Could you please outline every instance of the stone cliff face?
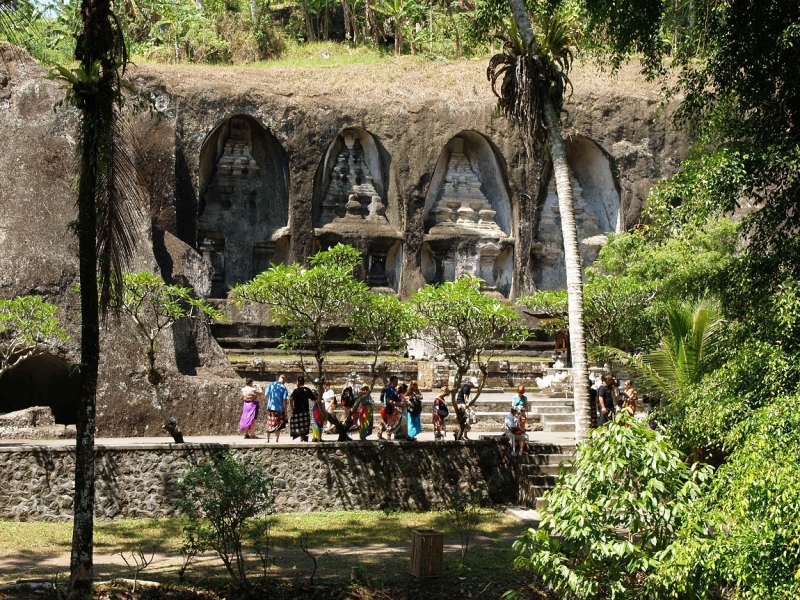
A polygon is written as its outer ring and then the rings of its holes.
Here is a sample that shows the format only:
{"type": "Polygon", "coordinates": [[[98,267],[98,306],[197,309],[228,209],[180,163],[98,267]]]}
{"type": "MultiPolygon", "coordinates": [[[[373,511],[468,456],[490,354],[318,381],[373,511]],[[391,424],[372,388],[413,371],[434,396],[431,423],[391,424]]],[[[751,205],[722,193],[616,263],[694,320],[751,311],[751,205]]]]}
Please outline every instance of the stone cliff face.
{"type": "MultiPolygon", "coordinates": [[[[166,280],[192,286],[200,296],[222,298],[230,285],[247,280],[273,262],[304,260],[311,252],[339,241],[353,244],[365,254],[361,275],[374,288],[407,296],[426,283],[472,273],[483,277],[489,290],[506,298],[562,284],[559,265],[560,224],[549,192],[550,168],[541,150],[527,158],[515,132],[504,119],[493,116],[494,101],[482,63],[466,61],[443,66],[412,60],[328,69],[250,69],[149,66],[134,68],[131,75],[138,88],[151,92],[162,118],[137,117],[133,125],[143,158],[143,177],[151,198],[152,225],[142,222],[138,268],[156,269],[166,280]]],[[[78,301],[69,291],[77,281],[76,243],[67,226],[75,217],[73,186],[77,115],[72,110],[51,110],[62,94],[55,83],[43,79],[44,70],[19,51],[3,45],[0,49],[0,165],[0,296],[38,293],[62,307],[62,318],[75,341],[79,334],[78,301]]],[[[565,120],[569,158],[579,188],[584,257],[593,260],[606,232],[623,230],[637,222],[646,193],[658,179],[674,173],[689,144],[657,112],[659,91],[625,70],[621,84],[583,71],[575,73],[575,90],[565,120]]],[[[229,363],[206,327],[180,326],[161,350],[168,369],[168,406],[188,433],[234,431],[239,403],[229,363]]],[[[124,324],[110,322],[104,339],[98,418],[100,435],[151,433],[160,426],[142,370],[142,361],[124,324]]],[[[61,347],[58,359],[77,363],[76,342],[61,347]]],[[[262,311],[240,311],[248,320],[259,319],[262,311]]]]}

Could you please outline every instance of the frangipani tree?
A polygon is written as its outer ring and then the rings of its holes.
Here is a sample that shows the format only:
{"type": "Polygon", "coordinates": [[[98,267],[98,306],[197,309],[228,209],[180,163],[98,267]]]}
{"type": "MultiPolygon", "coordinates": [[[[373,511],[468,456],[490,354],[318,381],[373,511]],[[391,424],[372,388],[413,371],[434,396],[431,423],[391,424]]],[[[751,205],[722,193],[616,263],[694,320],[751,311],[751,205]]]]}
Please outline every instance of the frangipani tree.
{"type": "Polygon", "coordinates": [[[483,293],[481,289],[482,280],[473,276],[464,276],[456,280],[438,285],[426,285],[411,300],[419,318],[417,335],[432,345],[456,367],[454,385],[451,395],[451,401],[459,422],[458,440],[463,437],[466,427],[466,415],[457,410],[456,395],[465,377],[474,366],[482,373],[477,392],[470,396],[468,407],[476,402],[485,384],[490,360],[505,349],[516,347],[529,335],[512,307],[483,293]]]}
{"type": "Polygon", "coordinates": [[[151,272],[123,273],[123,295],[119,303],[112,305],[123,314],[129,316],[132,320],[140,340],[144,345],[147,377],[155,392],[155,403],[164,420],[164,427],[170,434],[176,443],[183,443],[183,435],[175,419],[167,414],[163,406],[160,390],[166,376],[165,371],[157,367],[157,346],[159,338],[173,326],[178,320],[187,319],[207,318],[218,321],[223,319],[223,315],[213,307],[201,300],[194,298],[190,288],[167,284],[158,276],[151,272]]]}
{"type": "Polygon", "coordinates": [[[417,321],[416,316],[410,308],[395,296],[368,291],[356,301],[351,318],[351,340],[363,344],[370,352],[373,358],[370,368],[373,388],[379,377],[386,383],[386,365],[379,366],[380,354],[388,352],[396,355],[405,350],[407,342],[411,336],[417,321]]]}
{"type": "MultiPolygon", "coordinates": [[[[327,334],[332,327],[349,323],[358,300],[369,293],[366,284],[355,279],[353,269],[362,263],[361,253],[351,246],[338,244],[332,248],[318,253],[309,258],[310,268],[297,263],[289,265],[274,265],[247,283],[235,286],[231,292],[231,298],[238,303],[249,300],[266,305],[269,309],[272,322],[284,326],[282,348],[288,352],[297,352],[300,357],[300,367],[308,378],[309,372],[306,360],[310,354],[316,365],[315,375],[318,380],[318,393],[322,393],[322,383],[325,377],[325,362],[328,351],[327,334]]],[[[347,426],[325,410],[324,403],[320,402],[318,406],[327,420],[334,426],[342,439],[347,439],[347,426]]],[[[356,413],[356,406],[350,415],[356,413]]]]}
{"type": "Polygon", "coordinates": [[[25,360],[35,355],[50,351],[59,341],[66,341],[70,339],[66,332],[60,325],[57,317],[58,307],[45,301],[40,296],[24,296],[10,299],[0,299],[0,378],[6,372],[18,366],[25,360]]]}

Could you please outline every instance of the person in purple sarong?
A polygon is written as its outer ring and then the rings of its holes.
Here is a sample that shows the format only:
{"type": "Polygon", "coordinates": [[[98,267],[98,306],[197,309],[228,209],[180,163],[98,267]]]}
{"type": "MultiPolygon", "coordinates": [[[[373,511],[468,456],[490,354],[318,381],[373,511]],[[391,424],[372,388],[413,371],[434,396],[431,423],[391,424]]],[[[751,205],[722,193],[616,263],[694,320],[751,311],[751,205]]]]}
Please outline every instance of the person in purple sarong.
{"type": "Polygon", "coordinates": [[[243,408],[239,426],[239,430],[244,432],[244,439],[257,439],[255,432],[256,421],[258,416],[260,399],[264,393],[262,388],[254,382],[253,378],[247,378],[246,384],[241,390],[243,401],[243,408]]]}

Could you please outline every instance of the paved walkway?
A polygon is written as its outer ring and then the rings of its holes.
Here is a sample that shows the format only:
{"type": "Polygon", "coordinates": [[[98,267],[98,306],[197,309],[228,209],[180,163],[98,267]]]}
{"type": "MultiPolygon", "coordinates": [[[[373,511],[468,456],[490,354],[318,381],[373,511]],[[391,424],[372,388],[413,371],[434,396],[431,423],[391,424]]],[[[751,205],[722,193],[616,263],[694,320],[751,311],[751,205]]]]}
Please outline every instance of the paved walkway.
{"type": "MultiPolygon", "coordinates": [[[[244,439],[242,435],[228,436],[215,436],[209,435],[195,436],[189,435],[185,436],[185,443],[210,444],[219,444],[251,447],[268,444],[261,433],[257,439],[252,440],[244,439]]],[[[134,445],[155,445],[172,443],[172,439],[167,434],[157,437],[140,437],[96,438],[95,443],[99,446],[116,447],[134,445]]],[[[567,446],[574,445],[574,436],[569,433],[557,433],[536,431],[529,433],[530,443],[548,445],[562,445],[567,446]]],[[[6,447],[24,445],[59,447],[75,446],[75,439],[50,440],[28,439],[0,440],[0,447],[6,447]]],[[[279,440],[280,445],[298,443],[300,439],[294,440],[284,431],[279,440]]],[[[470,432],[470,439],[476,440],[483,435],[502,435],[501,431],[495,432],[470,432]]],[[[418,441],[434,442],[434,432],[424,432],[417,437],[418,441]]],[[[323,442],[333,442],[337,441],[337,435],[323,434],[323,442]]],[[[366,441],[379,441],[374,433],[366,441]]],[[[274,438],[269,442],[270,447],[276,445],[274,438]]],[[[451,433],[448,441],[453,441],[451,433]]]]}

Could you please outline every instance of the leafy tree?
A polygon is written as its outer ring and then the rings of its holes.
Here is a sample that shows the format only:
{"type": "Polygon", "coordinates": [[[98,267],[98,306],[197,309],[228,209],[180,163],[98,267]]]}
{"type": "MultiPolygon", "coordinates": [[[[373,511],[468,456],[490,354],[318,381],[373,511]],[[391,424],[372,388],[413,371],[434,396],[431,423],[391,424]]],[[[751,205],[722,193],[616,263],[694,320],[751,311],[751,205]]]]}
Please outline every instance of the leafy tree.
{"type": "Polygon", "coordinates": [[[214,457],[208,462],[193,466],[185,474],[178,485],[180,508],[187,519],[183,527],[186,550],[194,555],[210,548],[217,553],[234,583],[242,590],[250,590],[253,586],[248,576],[245,552],[252,547],[264,558],[263,550],[269,530],[268,516],[272,510],[272,481],[261,467],[240,462],[230,452],[214,457]]]}
{"type": "Polygon", "coordinates": [[[57,317],[58,307],[45,301],[40,296],[25,296],[8,299],[0,299],[0,377],[32,356],[49,351],[59,342],[69,340],[67,333],[60,325],[57,317]]]}
{"type": "Polygon", "coordinates": [[[149,272],[124,273],[123,280],[124,292],[119,305],[114,305],[115,309],[131,318],[135,326],[136,332],[145,348],[147,377],[155,392],[155,402],[164,419],[164,427],[172,436],[176,443],[183,443],[183,435],[175,419],[167,414],[163,406],[160,391],[165,378],[165,372],[157,367],[157,343],[163,333],[169,331],[174,323],[182,319],[208,318],[221,321],[224,315],[203,301],[194,298],[190,288],[167,284],[158,276],[149,272]]]}
{"type": "Polygon", "coordinates": [[[476,393],[470,396],[468,408],[476,402],[485,384],[490,360],[505,349],[515,347],[528,336],[513,308],[481,292],[482,280],[473,276],[464,276],[456,280],[438,285],[427,285],[417,292],[412,299],[413,306],[420,320],[418,327],[418,336],[427,341],[449,360],[456,368],[451,402],[459,423],[458,439],[462,438],[466,430],[466,414],[458,409],[456,395],[467,373],[476,365],[482,376],[476,393]]]}
{"type": "Polygon", "coordinates": [[[800,506],[800,486],[796,475],[800,466],[800,395],[782,397],[742,419],[734,434],[740,438],[736,449],[719,469],[709,492],[693,507],[692,516],[678,531],[677,539],[652,578],[647,582],[651,597],[699,599],[719,597],[724,590],[726,597],[772,600],[799,597],[800,583],[796,575],[800,568],[800,523],[796,517],[800,506]]]}
{"type": "Polygon", "coordinates": [[[385,352],[397,354],[404,350],[414,328],[416,319],[408,307],[395,296],[367,291],[361,297],[356,299],[351,317],[351,340],[361,343],[369,350],[373,357],[370,367],[372,378],[371,385],[373,388],[378,378],[386,382],[386,366],[379,366],[380,355],[385,352]]]}
{"type": "MultiPolygon", "coordinates": [[[[331,327],[348,323],[358,302],[368,291],[367,286],[353,277],[353,269],[361,263],[361,253],[349,245],[338,244],[331,249],[317,253],[310,258],[311,268],[296,263],[289,265],[275,265],[249,282],[235,286],[231,291],[231,297],[236,302],[249,300],[263,304],[269,308],[271,321],[284,327],[282,348],[288,352],[298,352],[301,369],[308,376],[306,357],[311,355],[316,365],[319,393],[326,374],[324,365],[328,351],[326,339],[331,327]]],[[[347,428],[333,415],[328,414],[323,403],[319,403],[320,408],[327,420],[332,423],[341,437],[347,438],[347,428]]]]}
{"type": "MultiPolygon", "coordinates": [[[[560,116],[566,90],[570,84],[568,76],[572,63],[572,32],[568,24],[556,15],[544,19],[537,39],[526,6],[522,0],[508,0],[516,27],[509,28],[510,35],[505,39],[504,52],[491,57],[487,71],[487,75],[498,98],[498,110],[521,128],[526,147],[531,153],[531,144],[546,141],[552,163],[560,211],[566,269],[572,373],[573,381],[579,382],[588,380],[588,367],[585,343],[582,275],[569,166],[561,133],[560,116]]],[[[576,440],[585,439],[591,420],[591,409],[588,390],[584,385],[573,385],[573,391],[576,414],[576,440]]]]}
{"type": "Polygon", "coordinates": [[[621,415],[613,425],[593,430],[587,441],[581,444],[571,467],[563,468],[555,488],[547,494],[548,504],[541,512],[539,529],[530,529],[513,545],[520,554],[515,561],[516,566],[530,567],[550,587],[564,597],[582,599],[605,598],[641,598],[640,582],[657,568],[676,537],[676,530],[689,520],[692,504],[701,497],[702,486],[712,473],[709,467],[700,465],[688,466],[681,455],[663,436],[635,419],[621,415]]]}

